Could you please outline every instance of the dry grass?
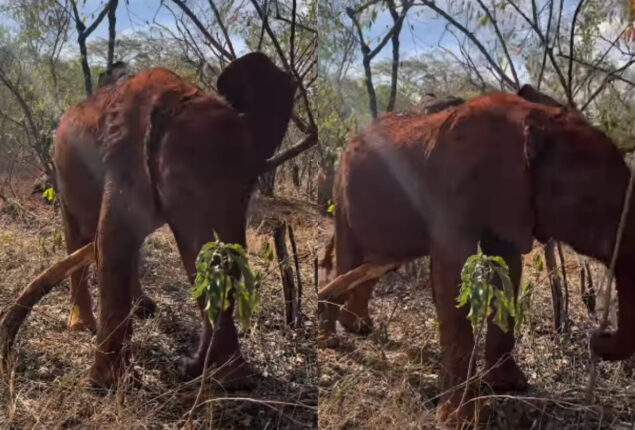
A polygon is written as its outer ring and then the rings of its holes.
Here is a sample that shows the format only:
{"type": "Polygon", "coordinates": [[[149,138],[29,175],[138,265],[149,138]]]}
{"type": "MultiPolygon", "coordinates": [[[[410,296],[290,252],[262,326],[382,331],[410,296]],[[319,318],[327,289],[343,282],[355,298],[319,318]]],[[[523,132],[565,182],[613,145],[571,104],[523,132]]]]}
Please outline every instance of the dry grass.
{"type": "MultiPolygon", "coordinates": [[[[152,319],[136,321],[131,345],[134,367],[129,373],[137,378],[105,396],[91,392],[81,384],[93,359],[94,338],[88,333],[72,333],[67,330],[66,321],[69,311],[69,285],[67,280],[59,286],[36,307],[19,333],[11,373],[0,378],[0,429],[40,428],[113,429],[240,428],[315,428],[317,424],[317,372],[315,311],[316,305],[313,282],[313,252],[317,238],[313,206],[303,202],[259,199],[252,205],[249,222],[248,243],[252,267],[267,274],[261,289],[261,310],[248,330],[240,332],[243,353],[260,375],[255,390],[228,393],[212,383],[207,385],[198,407],[192,411],[201,380],[184,383],[176,366],[182,354],[192,351],[196,343],[199,319],[172,235],[165,226],[155,233],[145,242],[146,263],[142,281],[145,290],[159,304],[159,313],[152,319]],[[271,225],[280,217],[293,225],[299,250],[304,286],[303,311],[307,318],[302,328],[294,330],[285,327],[281,286],[276,265],[259,255],[263,241],[271,241],[271,225]]],[[[35,197],[26,197],[27,183],[18,194],[21,198],[0,203],[0,310],[9,304],[32,278],[49,265],[65,255],[58,212],[50,206],[42,206],[35,197]]],[[[92,291],[94,300],[98,291],[93,287],[92,291]]]]}
{"type": "MultiPolygon", "coordinates": [[[[435,409],[439,396],[438,377],[441,368],[437,321],[429,285],[427,260],[421,259],[409,273],[402,270],[384,277],[376,289],[371,304],[371,312],[375,325],[374,333],[365,338],[338,331],[340,346],[336,349],[320,349],[317,354],[320,365],[319,396],[319,429],[420,429],[435,428],[435,409]]],[[[565,250],[571,298],[569,313],[572,328],[566,336],[554,333],[551,295],[545,271],[538,273],[532,262],[533,253],[542,251],[537,248],[525,258],[524,279],[530,279],[535,283],[529,315],[515,349],[515,357],[528,378],[530,386],[528,392],[494,396],[484,392],[483,399],[493,413],[484,427],[495,429],[573,429],[585,428],[628,429],[635,428],[635,384],[631,363],[601,363],[594,404],[585,407],[584,399],[589,363],[587,348],[588,332],[597,325],[580,299],[578,258],[571,249],[565,250]]],[[[592,269],[596,285],[602,280],[604,267],[594,262],[592,269]]],[[[322,226],[321,242],[331,227],[326,219],[322,226]]]]}

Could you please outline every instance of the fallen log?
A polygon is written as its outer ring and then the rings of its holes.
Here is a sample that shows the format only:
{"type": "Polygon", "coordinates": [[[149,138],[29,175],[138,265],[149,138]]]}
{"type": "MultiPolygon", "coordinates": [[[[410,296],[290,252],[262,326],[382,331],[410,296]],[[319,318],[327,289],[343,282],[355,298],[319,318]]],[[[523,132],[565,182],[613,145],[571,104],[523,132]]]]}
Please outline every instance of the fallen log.
{"type": "Polygon", "coordinates": [[[5,364],[17,333],[26,318],[34,306],[47,294],[51,291],[53,287],[71,274],[94,261],[95,257],[93,242],[91,242],[50,267],[33,280],[22,292],[15,302],[0,316],[0,363],[5,364]]]}
{"type": "Polygon", "coordinates": [[[346,273],[340,275],[318,291],[318,301],[330,300],[350,291],[367,281],[379,278],[384,274],[399,267],[402,263],[365,263],[346,273]]]}

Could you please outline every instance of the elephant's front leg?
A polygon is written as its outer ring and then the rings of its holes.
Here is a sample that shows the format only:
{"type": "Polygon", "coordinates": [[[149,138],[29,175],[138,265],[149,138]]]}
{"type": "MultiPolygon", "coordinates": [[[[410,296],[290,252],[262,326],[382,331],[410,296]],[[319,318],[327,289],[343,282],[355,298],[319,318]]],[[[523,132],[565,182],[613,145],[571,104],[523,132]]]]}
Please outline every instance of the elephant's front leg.
{"type": "Polygon", "coordinates": [[[474,346],[473,333],[467,317],[467,308],[456,308],[456,298],[459,292],[460,274],[463,265],[468,256],[476,252],[476,241],[469,241],[462,239],[446,240],[433,244],[431,255],[431,273],[434,298],[440,325],[440,340],[442,353],[441,386],[442,393],[441,400],[437,410],[437,418],[440,422],[451,425],[460,424],[473,418],[473,407],[471,390],[467,390],[469,395],[463,398],[465,388],[463,384],[467,378],[470,359],[474,346]]]}
{"type": "MultiPolygon", "coordinates": [[[[234,306],[234,299],[232,295],[229,301],[229,307],[220,314],[213,330],[207,314],[204,310],[205,304],[203,299],[198,301],[201,318],[201,328],[198,348],[194,355],[183,359],[184,374],[191,379],[201,375],[205,367],[206,360],[208,368],[213,368],[213,377],[222,383],[225,389],[237,389],[252,386],[252,373],[241,353],[236,326],[233,318],[234,306]]],[[[206,223],[197,223],[194,218],[188,223],[185,212],[181,211],[178,215],[169,221],[171,227],[175,235],[179,248],[190,282],[194,281],[196,274],[195,260],[201,247],[207,240],[213,240],[212,232],[216,232],[221,240],[227,243],[238,243],[245,246],[245,231],[244,222],[240,216],[230,218],[231,213],[226,214],[218,214],[205,217],[193,213],[197,220],[203,219],[206,223]],[[212,225],[204,225],[210,221],[212,225]]]]}
{"type": "MultiPolygon", "coordinates": [[[[508,332],[503,332],[493,321],[494,314],[488,320],[488,325],[485,352],[485,365],[486,373],[484,377],[485,382],[495,391],[522,391],[527,389],[527,379],[513,358],[512,353],[515,342],[513,330],[514,321],[511,317],[509,323],[510,328],[508,332]]],[[[482,249],[486,255],[499,256],[503,258],[508,265],[510,278],[514,288],[514,295],[518,292],[522,271],[522,257],[516,246],[488,235],[480,241],[482,249]]],[[[497,288],[501,288],[500,279],[496,276],[495,283],[497,288]]]]}
{"type": "Polygon", "coordinates": [[[128,363],[128,354],[122,354],[122,345],[130,337],[132,330],[131,310],[132,288],[138,262],[138,249],[142,242],[149,224],[146,216],[149,205],[144,203],[144,195],[132,181],[118,181],[109,180],[105,188],[98,228],[97,241],[97,268],[100,297],[100,310],[95,361],[90,372],[90,380],[94,385],[107,387],[114,386],[128,363]]]}

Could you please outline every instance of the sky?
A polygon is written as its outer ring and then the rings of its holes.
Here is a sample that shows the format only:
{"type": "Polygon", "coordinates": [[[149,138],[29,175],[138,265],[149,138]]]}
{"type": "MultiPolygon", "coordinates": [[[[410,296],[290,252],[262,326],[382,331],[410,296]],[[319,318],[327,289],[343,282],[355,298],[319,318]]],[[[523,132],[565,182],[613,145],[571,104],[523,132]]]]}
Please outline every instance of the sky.
{"type": "MultiPolygon", "coordinates": [[[[458,43],[453,35],[446,30],[447,24],[446,20],[427,7],[415,6],[418,14],[411,10],[403,27],[400,39],[400,58],[419,57],[434,50],[439,50],[439,45],[461,57],[458,43]]],[[[371,41],[371,49],[378,43],[378,39],[382,38],[393,24],[392,18],[387,10],[379,14],[375,22],[370,29],[363,29],[365,39],[371,41]]],[[[620,23],[616,22],[604,22],[600,26],[604,36],[611,39],[615,37],[622,28],[620,23]]],[[[579,0],[564,0],[563,9],[563,20],[569,23],[579,0]]],[[[528,78],[524,68],[522,58],[512,52],[512,58],[520,79],[522,82],[528,78]]],[[[390,41],[378,54],[374,62],[392,59],[392,47],[390,41]]],[[[613,59],[618,65],[626,60],[614,49],[608,58],[613,59]]],[[[349,72],[361,76],[363,71],[359,60],[349,72]]],[[[443,10],[448,10],[446,0],[437,0],[436,4],[443,10]]],[[[478,34],[480,38],[489,31],[491,38],[495,38],[493,31],[481,29],[478,34]]],[[[596,47],[597,52],[603,52],[606,46],[601,40],[596,47]]],[[[454,33],[462,38],[463,34],[456,28],[450,27],[454,33]]],[[[350,26],[350,19],[342,13],[344,23],[350,26]]],[[[529,13],[526,7],[528,2],[519,1],[521,7],[529,13]]],[[[476,47],[469,41],[470,52],[476,52],[476,47]]],[[[342,11],[346,4],[342,3],[342,11]]],[[[545,2],[538,2],[539,6],[545,2]]],[[[507,74],[512,76],[508,69],[507,74]]],[[[484,4],[490,4],[487,0],[484,4]]]]}

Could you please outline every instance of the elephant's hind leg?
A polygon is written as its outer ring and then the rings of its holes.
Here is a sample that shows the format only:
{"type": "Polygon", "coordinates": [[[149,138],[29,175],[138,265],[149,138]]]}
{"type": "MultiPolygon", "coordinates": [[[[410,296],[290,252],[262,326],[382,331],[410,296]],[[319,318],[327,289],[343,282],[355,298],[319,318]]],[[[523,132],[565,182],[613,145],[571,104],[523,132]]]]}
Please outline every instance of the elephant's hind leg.
{"type": "Polygon", "coordinates": [[[369,313],[368,305],[374,287],[379,280],[375,279],[367,282],[359,286],[347,296],[345,304],[340,308],[338,319],[340,323],[347,331],[362,335],[366,335],[372,332],[373,325],[369,313]]]}
{"type": "MultiPolygon", "coordinates": [[[[505,333],[493,322],[493,316],[488,319],[488,327],[485,351],[485,363],[487,372],[484,378],[485,382],[495,391],[524,391],[527,387],[527,379],[513,358],[512,353],[515,342],[513,331],[513,319],[511,319],[509,332],[505,333]]],[[[522,256],[516,247],[512,244],[498,239],[489,233],[481,241],[482,250],[487,255],[493,255],[503,257],[509,268],[510,278],[514,287],[514,294],[517,294],[522,272],[522,256]]],[[[500,280],[496,277],[496,286],[500,289],[500,280]]]]}
{"type": "MultiPolygon", "coordinates": [[[[86,266],[70,275],[71,285],[70,302],[71,308],[68,323],[69,329],[77,331],[84,330],[96,331],[97,326],[95,318],[93,314],[88,282],[89,266],[86,266]]],[[[82,237],[80,228],[75,218],[65,206],[63,200],[61,205],[65,231],[65,236],[68,254],[70,254],[85,245],[91,242],[90,238],[82,237]]]]}
{"type": "MultiPolygon", "coordinates": [[[[320,315],[320,329],[327,333],[333,333],[335,329],[335,321],[338,319],[343,328],[350,332],[358,334],[369,334],[372,330],[372,321],[369,314],[368,303],[372,293],[372,289],[378,280],[373,280],[360,285],[353,291],[341,297],[335,298],[330,302],[321,304],[320,315]]],[[[355,268],[363,263],[363,255],[360,249],[352,231],[345,218],[336,212],[335,221],[336,274],[341,275],[355,268]]]]}
{"type": "Polygon", "coordinates": [[[142,319],[149,318],[155,314],[157,307],[156,303],[142,291],[140,280],[140,274],[139,274],[141,263],[143,258],[142,249],[140,248],[138,255],[139,264],[135,265],[133,269],[133,275],[131,281],[132,302],[135,316],[142,319]]]}

